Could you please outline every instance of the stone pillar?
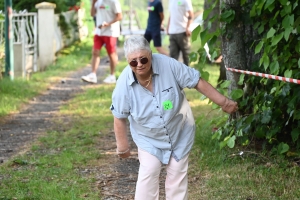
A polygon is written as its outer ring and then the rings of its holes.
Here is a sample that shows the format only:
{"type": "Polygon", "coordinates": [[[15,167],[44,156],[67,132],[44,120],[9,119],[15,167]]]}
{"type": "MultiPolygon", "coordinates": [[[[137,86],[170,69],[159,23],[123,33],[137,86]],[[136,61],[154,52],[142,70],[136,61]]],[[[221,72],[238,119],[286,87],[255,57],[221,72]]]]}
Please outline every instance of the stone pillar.
{"type": "Polygon", "coordinates": [[[35,5],[38,11],[38,62],[38,66],[39,70],[44,70],[48,65],[52,64],[55,58],[55,51],[53,50],[55,46],[54,43],[55,24],[55,20],[54,9],[56,8],[56,4],[45,2],[43,2],[35,5]]]}

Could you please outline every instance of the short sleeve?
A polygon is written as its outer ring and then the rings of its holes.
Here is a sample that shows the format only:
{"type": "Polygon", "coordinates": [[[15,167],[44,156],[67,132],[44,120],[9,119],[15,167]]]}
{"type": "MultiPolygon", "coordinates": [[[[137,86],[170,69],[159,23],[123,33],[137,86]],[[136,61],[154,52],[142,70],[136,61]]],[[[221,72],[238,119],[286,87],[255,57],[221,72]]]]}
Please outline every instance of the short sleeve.
{"type": "Polygon", "coordinates": [[[193,11],[192,3],[191,0],[186,0],[186,3],[185,8],[187,12],[189,11],[193,11]]]}
{"type": "Polygon", "coordinates": [[[130,114],[130,109],[128,97],[121,92],[122,93],[117,92],[119,91],[118,88],[116,88],[113,93],[112,96],[112,104],[110,108],[111,111],[114,116],[118,118],[127,118],[130,114]]]}
{"type": "Polygon", "coordinates": [[[163,8],[162,3],[160,0],[157,5],[157,9],[159,13],[162,13],[163,12],[163,8]]]}
{"type": "Polygon", "coordinates": [[[122,13],[121,6],[120,2],[118,0],[114,0],[113,3],[114,8],[113,9],[115,14],[120,13],[122,13]]]}
{"type": "Polygon", "coordinates": [[[174,59],[171,59],[170,63],[171,69],[178,83],[181,88],[194,88],[198,83],[201,76],[200,72],[199,71],[180,62],[174,59]]]}

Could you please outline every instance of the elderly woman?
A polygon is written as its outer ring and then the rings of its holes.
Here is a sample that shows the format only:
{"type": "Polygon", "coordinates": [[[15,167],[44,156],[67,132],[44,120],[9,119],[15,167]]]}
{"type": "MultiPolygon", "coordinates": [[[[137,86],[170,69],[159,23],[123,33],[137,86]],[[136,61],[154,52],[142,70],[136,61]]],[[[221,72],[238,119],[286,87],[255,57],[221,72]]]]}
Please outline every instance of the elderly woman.
{"type": "Polygon", "coordinates": [[[127,136],[126,118],[129,119],[131,135],[138,148],[138,156],[140,164],[135,196],[136,200],[159,200],[159,176],[162,164],[166,165],[167,176],[165,182],[166,199],[175,200],[184,200],[188,199],[188,180],[187,176],[188,168],[188,157],[194,141],[195,123],[191,109],[183,91],[184,88],[194,88],[222,107],[223,111],[230,113],[237,111],[237,103],[227,98],[221,94],[207,82],[201,78],[199,71],[185,65],[172,58],[159,54],[152,54],[149,44],[142,36],[132,36],[125,41],[124,46],[125,56],[129,64],[123,71],[118,80],[112,96],[112,101],[111,110],[114,116],[114,127],[117,145],[117,154],[122,158],[130,157],[130,149],[127,136]]]}

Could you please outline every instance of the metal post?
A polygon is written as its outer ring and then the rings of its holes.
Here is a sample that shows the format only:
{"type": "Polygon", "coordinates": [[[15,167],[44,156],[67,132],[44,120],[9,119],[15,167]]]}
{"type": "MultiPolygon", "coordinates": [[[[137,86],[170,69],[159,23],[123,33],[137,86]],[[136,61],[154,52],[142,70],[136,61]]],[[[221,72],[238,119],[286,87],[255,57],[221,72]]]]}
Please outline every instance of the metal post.
{"type": "Polygon", "coordinates": [[[13,80],[14,78],[14,74],[13,49],[13,36],[12,17],[13,14],[12,9],[12,0],[5,0],[5,74],[6,76],[10,76],[10,79],[13,80]]]}

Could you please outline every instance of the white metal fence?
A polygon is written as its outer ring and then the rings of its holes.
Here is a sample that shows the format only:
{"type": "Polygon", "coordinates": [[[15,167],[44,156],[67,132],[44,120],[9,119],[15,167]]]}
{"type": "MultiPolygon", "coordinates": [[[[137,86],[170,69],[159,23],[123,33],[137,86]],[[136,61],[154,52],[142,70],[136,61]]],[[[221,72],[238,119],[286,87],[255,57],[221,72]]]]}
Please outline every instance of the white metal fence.
{"type": "Polygon", "coordinates": [[[27,75],[25,74],[32,71],[36,72],[37,70],[37,13],[23,13],[21,14],[14,14],[13,17],[13,23],[14,41],[14,45],[19,45],[21,46],[23,55],[22,56],[22,72],[23,72],[22,76],[23,76],[27,75]]]}
{"type": "MultiPolygon", "coordinates": [[[[37,13],[14,13],[12,18],[13,38],[13,43],[14,51],[18,54],[13,56],[20,59],[13,59],[18,63],[14,63],[22,67],[19,70],[20,75],[24,77],[28,73],[32,71],[37,71],[37,13]]],[[[5,19],[0,19],[0,56],[1,64],[0,71],[4,71],[5,59],[4,61],[5,53],[5,19]]]]}
{"type": "MultiPolygon", "coordinates": [[[[76,12],[73,10],[53,15],[54,22],[48,23],[46,18],[37,19],[40,13],[26,13],[28,12],[13,13],[12,23],[13,35],[14,66],[14,72],[15,76],[20,76],[25,77],[32,72],[45,69],[41,67],[44,63],[45,57],[49,58],[56,53],[65,47],[73,43],[74,41],[84,39],[88,34],[88,30],[86,26],[83,22],[85,15],[85,9],[80,9],[76,12]],[[48,30],[52,33],[54,38],[47,38],[46,34],[41,34],[41,30],[48,30]],[[42,47],[46,47],[45,42],[49,41],[53,41],[50,48],[46,49],[47,53],[42,47]],[[60,27],[60,17],[64,17],[63,21],[67,24],[65,27],[60,27]],[[46,23],[38,23],[38,20],[46,23]],[[44,55],[40,55],[42,51],[44,55]]],[[[0,72],[4,71],[5,63],[4,56],[5,58],[5,20],[0,10],[0,72]]]]}

